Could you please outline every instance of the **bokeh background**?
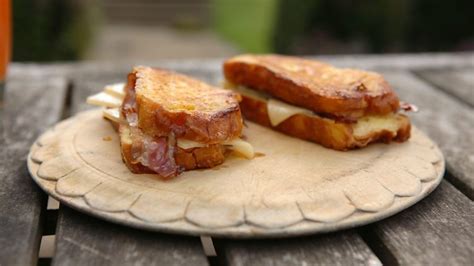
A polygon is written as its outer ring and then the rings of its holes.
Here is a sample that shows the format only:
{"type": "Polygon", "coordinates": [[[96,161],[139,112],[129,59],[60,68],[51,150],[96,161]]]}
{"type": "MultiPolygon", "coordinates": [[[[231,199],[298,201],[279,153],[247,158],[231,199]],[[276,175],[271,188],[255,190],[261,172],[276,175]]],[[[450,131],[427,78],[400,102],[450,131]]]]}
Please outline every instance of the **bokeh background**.
{"type": "Polygon", "coordinates": [[[13,61],[107,60],[112,61],[169,59],[190,58],[223,57],[244,52],[293,54],[302,55],[333,54],[386,53],[455,51],[474,50],[474,0],[452,0],[448,1],[432,0],[269,0],[12,0],[13,12],[13,61]]]}

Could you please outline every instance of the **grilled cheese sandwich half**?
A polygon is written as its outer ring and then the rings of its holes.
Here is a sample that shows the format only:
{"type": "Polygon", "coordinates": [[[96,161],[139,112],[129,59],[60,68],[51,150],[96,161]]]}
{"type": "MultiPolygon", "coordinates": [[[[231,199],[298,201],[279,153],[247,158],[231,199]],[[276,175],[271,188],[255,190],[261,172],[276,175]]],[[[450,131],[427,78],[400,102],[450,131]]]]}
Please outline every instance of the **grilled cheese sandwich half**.
{"type": "Polygon", "coordinates": [[[410,135],[410,122],[408,117],[398,112],[399,105],[398,98],[385,81],[378,74],[359,70],[343,71],[323,63],[291,57],[270,55],[266,56],[245,55],[229,59],[224,64],[224,73],[227,80],[224,84],[225,88],[238,92],[242,95],[241,108],[244,117],[250,120],[292,136],[316,142],[326,147],[338,150],[346,150],[363,147],[373,142],[406,141],[410,135]],[[351,101],[343,102],[350,98],[359,99],[362,104],[358,105],[351,101]],[[363,104],[366,98],[371,98],[370,103],[373,107],[363,104]],[[333,108],[338,106],[343,106],[342,111],[333,108]],[[317,102],[322,102],[323,106],[317,106],[317,102]],[[303,94],[308,97],[303,97],[297,93],[303,94]],[[315,75],[311,81],[311,73],[315,75]],[[353,111],[349,107],[352,103],[353,111]],[[388,95],[386,100],[383,95],[388,95]],[[294,66],[291,70],[288,66],[294,66]],[[344,74],[353,75],[348,77],[344,74]]]}
{"type": "MultiPolygon", "coordinates": [[[[87,103],[103,107],[103,117],[109,120],[119,130],[123,157],[124,161],[133,173],[156,173],[164,178],[168,178],[178,175],[181,171],[199,168],[209,168],[222,163],[228,150],[232,151],[239,156],[250,159],[255,155],[252,145],[239,137],[241,133],[239,128],[232,128],[235,132],[228,138],[220,134],[221,139],[215,139],[203,137],[191,139],[183,131],[171,132],[161,136],[153,136],[138,126],[138,122],[131,118],[140,119],[135,112],[139,109],[136,105],[132,106],[133,112],[124,112],[125,101],[128,97],[128,103],[136,104],[136,99],[130,100],[130,94],[137,92],[128,90],[132,84],[119,83],[106,86],[103,91],[87,98],[87,103]]],[[[134,71],[141,72],[137,75],[152,76],[156,73],[154,69],[143,68],[134,71]]],[[[165,73],[169,78],[184,82],[181,75],[160,70],[160,74],[165,73]]],[[[186,104],[186,100],[181,99],[172,91],[168,94],[178,98],[173,102],[186,104]]],[[[204,92],[203,97],[213,98],[214,91],[211,89],[204,92]]],[[[183,121],[178,119],[169,125],[173,130],[175,124],[182,125],[183,121]]],[[[225,99],[232,104],[233,98],[225,99]]],[[[172,99],[167,99],[166,103],[174,101],[172,99]]],[[[154,114],[154,109],[146,110],[154,114]]],[[[238,109],[236,115],[240,116],[240,110],[238,109]]],[[[162,104],[155,107],[161,108],[162,104]]],[[[215,92],[222,94],[219,90],[215,92]]],[[[226,122],[221,120],[221,124],[226,122]]],[[[160,82],[156,80],[152,82],[160,82]]]]}

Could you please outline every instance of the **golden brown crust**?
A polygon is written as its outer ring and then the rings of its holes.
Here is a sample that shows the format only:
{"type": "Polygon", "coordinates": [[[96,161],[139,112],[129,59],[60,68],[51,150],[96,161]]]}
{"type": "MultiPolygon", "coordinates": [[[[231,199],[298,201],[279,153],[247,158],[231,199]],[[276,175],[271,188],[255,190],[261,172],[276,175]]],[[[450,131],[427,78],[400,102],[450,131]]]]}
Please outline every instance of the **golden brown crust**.
{"type": "Polygon", "coordinates": [[[272,55],[242,55],[227,60],[224,64],[224,74],[227,80],[235,84],[242,85],[265,92],[286,102],[320,113],[349,120],[353,120],[368,114],[386,114],[394,112],[399,109],[399,99],[390,86],[381,75],[371,72],[352,69],[340,69],[321,62],[286,56],[272,55]]]}
{"type": "MultiPolygon", "coordinates": [[[[129,76],[126,88],[127,94],[124,103],[136,101],[135,111],[138,115],[138,126],[147,134],[154,137],[167,136],[172,132],[177,137],[204,143],[217,143],[239,137],[242,129],[242,119],[238,103],[239,99],[238,94],[211,86],[205,83],[177,73],[146,67],[135,67],[133,71],[129,76]]],[[[125,115],[127,111],[122,104],[122,111],[125,115]]]]}
{"type": "MultiPolygon", "coordinates": [[[[177,165],[184,170],[190,170],[204,168],[210,168],[223,163],[225,158],[225,146],[218,144],[212,144],[205,147],[200,147],[188,149],[183,149],[175,146],[174,158],[177,165]]],[[[127,126],[125,125],[118,126],[121,140],[120,142],[121,148],[122,158],[124,162],[131,171],[138,174],[151,173],[155,173],[154,171],[138,162],[133,160],[132,153],[132,142],[131,142],[123,129],[127,126]]],[[[117,123],[112,122],[113,125],[117,123]]]]}
{"type": "Polygon", "coordinates": [[[326,147],[338,150],[346,150],[368,146],[369,143],[395,141],[402,142],[406,140],[410,137],[410,123],[408,117],[397,113],[396,118],[399,126],[397,132],[385,131],[372,132],[366,136],[354,137],[353,130],[354,123],[337,122],[331,119],[323,118],[316,116],[309,116],[302,114],[297,114],[290,117],[275,127],[272,126],[268,116],[267,107],[267,103],[258,99],[242,96],[241,107],[242,112],[245,118],[261,125],[275,129],[288,135],[315,142],[320,144],[326,147]]]}
{"type": "Polygon", "coordinates": [[[198,169],[205,168],[210,168],[218,165],[223,163],[225,158],[225,149],[223,145],[217,144],[212,144],[207,147],[203,147],[188,149],[184,149],[178,148],[175,154],[175,159],[177,164],[181,166],[186,170],[198,169]]]}

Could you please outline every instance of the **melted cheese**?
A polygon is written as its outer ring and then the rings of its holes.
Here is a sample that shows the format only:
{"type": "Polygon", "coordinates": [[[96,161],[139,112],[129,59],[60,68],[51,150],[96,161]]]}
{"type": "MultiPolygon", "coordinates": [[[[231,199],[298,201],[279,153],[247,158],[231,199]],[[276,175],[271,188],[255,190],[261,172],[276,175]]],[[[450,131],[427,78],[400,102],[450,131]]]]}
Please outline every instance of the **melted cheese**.
{"type": "Polygon", "coordinates": [[[105,108],[103,111],[103,116],[108,119],[115,122],[120,123],[126,123],[126,121],[121,117],[120,113],[119,108],[105,108]]]}
{"type": "MultiPolygon", "coordinates": [[[[228,148],[239,154],[246,158],[250,159],[254,157],[254,151],[253,146],[249,143],[239,138],[233,140],[224,142],[221,144],[229,147],[228,148]]],[[[207,146],[206,144],[193,141],[184,139],[177,139],[177,146],[183,149],[188,149],[205,147],[207,146]]]]}
{"type": "Polygon", "coordinates": [[[254,156],[254,149],[252,145],[250,143],[243,140],[239,138],[230,141],[224,142],[224,145],[229,145],[234,152],[236,152],[241,155],[248,159],[252,159],[254,156]]]}
{"type": "Polygon", "coordinates": [[[384,130],[395,132],[399,129],[400,125],[395,115],[391,114],[383,116],[366,116],[361,118],[354,124],[353,129],[353,133],[356,138],[361,137],[367,136],[373,132],[378,132],[384,130]]]}
{"type": "Polygon", "coordinates": [[[125,89],[124,91],[125,84],[123,83],[118,83],[114,84],[106,85],[104,88],[104,92],[112,96],[114,96],[120,99],[123,99],[125,96],[125,89]]]}
{"type": "Polygon", "coordinates": [[[122,103],[122,99],[116,97],[109,94],[105,92],[100,92],[87,98],[87,103],[93,105],[106,107],[113,108],[119,107],[122,103]]]}
{"type": "Polygon", "coordinates": [[[263,101],[267,101],[270,97],[270,96],[263,92],[256,91],[240,85],[236,85],[227,81],[226,80],[223,84],[224,89],[229,89],[234,91],[251,98],[257,99],[263,101]]]}
{"type": "Polygon", "coordinates": [[[227,81],[223,83],[226,89],[231,89],[247,97],[266,102],[267,104],[267,112],[272,126],[276,126],[290,117],[296,114],[304,114],[310,116],[315,114],[311,111],[307,109],[291,105],[276,99],[272,98],[266,93],[250,89],[244,86],[234,84],[227,81]]]}
{"type": "Polygon", "coordinates": [[[269,99],[267,103],[267,112],[272,126],[276,126],[290,117],[297,114],[304,114],[310,116],[314,114],[309,110],[291,105],[275,99],[269,99]]]}
{"type": "Polygon", "coordinates": [[[208,146],[206,144],[193,141],[185,139],[177,139],[177,146],[183,149],[188,149],[195,148],[204,147],[208,146]]]}
{"type": "Polygon", "coordinates": [[[103,91],[91,96],[87,97],[87,103],[93,105],[101,106],[111,108],[115,108],[120,106],[125,96],[124,85],[126,84],[122,83],[116,83],[118,84],[113,84],[105,86],[103,91]]]}

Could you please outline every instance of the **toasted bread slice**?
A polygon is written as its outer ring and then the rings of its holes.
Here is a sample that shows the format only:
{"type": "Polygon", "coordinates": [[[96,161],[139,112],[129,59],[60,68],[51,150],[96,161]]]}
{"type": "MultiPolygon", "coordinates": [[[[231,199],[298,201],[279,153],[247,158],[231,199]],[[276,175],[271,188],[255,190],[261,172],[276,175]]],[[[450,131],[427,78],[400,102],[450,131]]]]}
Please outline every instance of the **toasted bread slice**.
{"type": "MultiPolygon", "coordinates": [[[[218,144],[211,144],[201,147],[196,147],[185,149],[175,146],[173,154],[174,156],[174,160],[173,164],[178,168],[171,169],[170,175],[162,174],[160,175],[164,178],[169,178],[175,176],[176,173],[185,170],[190,170],[202,168],[210,168],[218,165],[224,163],[226,149],[225,149],[224,145],[218,144]]],[[[136,150],[138,149],[134,146],[137,142],[132,139],[137,136],[131,136],[129,126],[125,124],[119,124],[112,122],[112,124],[116,124],[119,130],[122,158],[124,162],[131,171],[135,173],[155,173],[156,171],[152,170],[148,165],[144,165],[142,158],[139,157],[143,156],[143,151],[136,150]]]]}
{"type": "Polygon", "coordinates": [[[243,123],[238,102],[240,97],[236,93],[210,86],[205,83],[177,73],[142,66],[135,67],[128,77],[125,100],[122,105],[122,112],[127,119],[129,123],[136,124],[145,134],[155,137],[169,136],[172,132],[176,138],[182,138],[204,143],[217,143],[239,137],[241,133],[243,123]]]}
{"type": "Polygon", "coordinates": [[[271,128],[275,129],[288,135],[315,142],[329,148],[340,150],[346,150],[364,147],[373,142],[385,142],[396,141],[401,142],[407,140],[410,136],[410,124],[409,120],[405,115],[399,114],[390,114],[382,116],[369,116],[361,118],[356,123],[350,122],[338,122],[332,119],[324,118],[314,114],[294,114],[277,125],[273,126],[268,111],[267,101],[258,98],[242,95],[241,108],[243,114],[246,119],[271,128]]]}
{"type": "Polygon", "coordinates": [[[341,69],[321,62],[293,57],[276,55],[240,55],[225,61],[223,68],[226,79],[235,84],[242,85],[257,90],[265,92],[285,102],[299,106],[330,117],[334,117],[348,121],[372,114],[381,115],[395,112],[399,107],[399,99],[392,89],[382,76],[376,73],[352,69],[341,69]]]}

